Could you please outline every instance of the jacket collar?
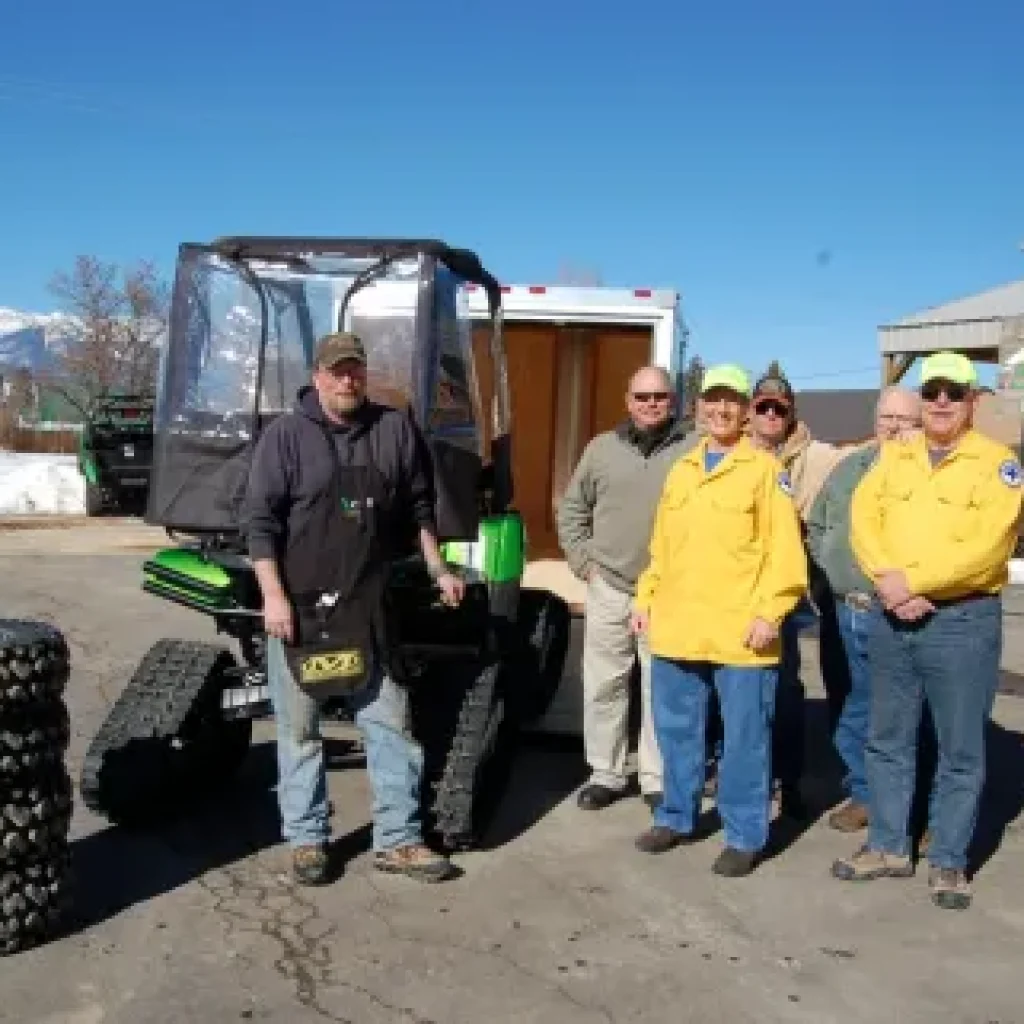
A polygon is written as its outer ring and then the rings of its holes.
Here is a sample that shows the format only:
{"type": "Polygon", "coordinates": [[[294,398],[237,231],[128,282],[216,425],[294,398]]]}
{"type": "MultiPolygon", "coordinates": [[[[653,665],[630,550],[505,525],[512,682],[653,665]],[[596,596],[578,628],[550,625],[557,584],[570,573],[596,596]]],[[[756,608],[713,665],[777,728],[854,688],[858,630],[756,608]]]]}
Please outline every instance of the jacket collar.
{"type": "MultiPolygon", "coordinates": [[[[716,475],[720,472],[724,472],[737,463],[748,462],[756,458],[758,450],[747,435],[743,435],[733,447],[725,453],[722,459],[714,469],[709,476],[716,475]]],[[[685,461],[703,470],[704,465],[710,439],[705,435],[692,450],[681,457],[685,461]]]]}

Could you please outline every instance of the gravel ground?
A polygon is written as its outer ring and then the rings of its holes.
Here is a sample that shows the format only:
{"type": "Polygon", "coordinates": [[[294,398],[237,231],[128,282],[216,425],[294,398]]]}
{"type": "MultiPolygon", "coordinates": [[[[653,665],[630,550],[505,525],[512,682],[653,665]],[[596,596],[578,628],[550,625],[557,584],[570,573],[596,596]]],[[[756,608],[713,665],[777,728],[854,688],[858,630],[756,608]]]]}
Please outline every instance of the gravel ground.
{"type": "MultiPolygon", "coordinates": [[[[329,727],[336,836],[347,865],[343,878],[325,890],[299,890],[290,883],[272,795],[275,773],[270,725],[259,724],[252,752],[238,783],[185,820],[148,833],[110,827],[77,805],[72,829],[80,892],[69,934],[37,950],[0,960],[0,1020],[27,1024],[160,1024],[165,1021],[408,1022],[415,1024],[668,1021],[1024,1022],[1019,993],[1024,930],[1024,863],[1019,811],[1024,803],[1024,702],[1013,695],[1024,672],[1024,602],[1014,592],[1007,597],[1004,693],[998,700],[991,744],[991,785],[979,832],[975,907],[966,914],[942,913],[929,905],[924,876],[851,887],[830,880],[828,866],[858,840],[829,831],[822,816],[835,799],[836,766],[821,735],[823,709],[812,640],[806,641],[811,711],[808,733],[813,777],[806,788],[820,819],[800,834],[777,829],[774,856],[751,878],[728,882],[709,873],[722,837],[649,860],[634,852],[631,841],[649,818],[638,800],[627,800],[596,816],[577,811],[571,795],[584,773],[573,746],[537,740],[524,749],[486,849],[457,858],[464,876],[438,888],[373,874],[369,864],[366,783],[355,735],[343,725],[329,727]]],[[[141,593],[139,563],[164,537],[132,521],[65,522],[57,528],[0,524],[0,615],[49,619],[67,632],[74,669],[68,696],[74,732],[68,763],[76,779],[82,753],[111,702],[150,643],[163,635],[214,639],[204,619],[141,593]]]]}

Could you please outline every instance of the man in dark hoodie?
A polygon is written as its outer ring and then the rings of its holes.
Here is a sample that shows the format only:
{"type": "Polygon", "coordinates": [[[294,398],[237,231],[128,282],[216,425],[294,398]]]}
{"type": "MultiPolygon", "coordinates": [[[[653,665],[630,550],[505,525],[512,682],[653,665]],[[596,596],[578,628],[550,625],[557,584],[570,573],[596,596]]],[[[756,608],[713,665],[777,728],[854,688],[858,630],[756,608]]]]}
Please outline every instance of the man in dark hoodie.
{"type": "Polygon", "coordinates": [[[587,584],[583,662],[583,726],[586,757],[593,773],[577,798],[583,810],[601,810],[625,794],[627,784],[626,765],[629,681],[636,660],[640,665],[642,714],[639,747],[639,782],[644,799],[653,808],[661,798],[662,762],[654,733],[650,702],[650,659],[645,637],[632,634],[629,627],[636,582],[647,562],[654,515],[666,476],[676,460],[698,443],[697,431],[687,434],[674,415],[674,394],[671,379],[663,368],[648,365],[633,374],[626,396],[628,419],[617,428],[597,435],[585,448],[556,514],[559,539],[570,569],[587,584]]]}
{"type": "MultiPolygon", "coordinates": [[[[366,351],[357,335],[338,333],[325,336],[317,346],[311,385],[300,389],[294,409],[273,421],[260,437],[253,457],[244,518],[248,547],[262,594],[267,643],[268,682],[276,716],[279,777],[278,796],[284,837],[292,848],[294,874],[301,884],[324,884],[332,874],[328,848],[330,828],[319,702],[298,685],[288,658],[289,647],[297,642],[298,614],[312,597],[339,592],[339,578],[355,582],[345,592],[359,595],[350,605],[362,623],[384,624],[383,595],[386,565],[404,539],[418,535],[418,543],[445,602],[457,603],[463,595],[463,582],[444,568],[436,537],[432,470],[420,435],[406,413],[366,399],[366,351]]],[[[362,687],[346,697],[365,740],[372,793],[374,864],[378,869],[436,882],[451,876],[451,864],[422,843],[420,791],[424,753],[411,734],[408,692],[386,672],[386,650],[362,687]]]]}

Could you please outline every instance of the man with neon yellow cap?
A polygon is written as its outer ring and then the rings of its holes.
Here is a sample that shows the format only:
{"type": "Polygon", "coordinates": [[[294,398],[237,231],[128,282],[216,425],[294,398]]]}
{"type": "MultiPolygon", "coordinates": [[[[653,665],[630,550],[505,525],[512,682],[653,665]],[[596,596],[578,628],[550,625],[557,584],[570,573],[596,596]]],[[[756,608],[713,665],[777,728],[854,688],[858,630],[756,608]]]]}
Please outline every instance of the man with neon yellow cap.
{"type": "Polygon", "coordinates": [[[663,760],[664,794],[651,827],[636,839],[640,851],[657,855],[696,838],[696,820],[705,778],[705,745],[709,694],[717,693],[724,737],[716,797],[727,844],[712,868],[718,874],[738,878],[754,869],[767,841],[771,799],[771,727],[781,651],[780,626],[808,587],[807,562],[789,478],[773,454],[756,447],[744,431],[752,391],[747,374],[737,366],[710,367],[702,382],[699,413],[706,435],[694,449],[679,458],[669,473],[657,509],[648,565],[638,580],[632,628],[647,635],[651,656],[651,712],[663,760]]]}
{"type": "Polygon", "coordinates": [[[851,508],[851,547],[875,589],[868,643],[872,688],[871,722],[865,757],[869,796],[869,830],[866,844],[850,857],[835,862],[832,874],[845,881],[914,874],[908,826],[915,779],[915,751],[923,699],[928,703],[937,738],[938,765],[929,808],[929,884],[934,904],[945,909],[966,909],[972,898],[966,874],[966,852],[973,835],[985,770],[985,730],[997,689],[1002,641],[1001,592],[1006,583],[1021,505],[1022,466],[1011,450],[974,430],[973,416],[978,395],[976,370],[970,360],[954,352],[940,352],[923,360],[920,385],[922,433],[911,442],[883,444],[878,460],[854,492],[851,508]]]}

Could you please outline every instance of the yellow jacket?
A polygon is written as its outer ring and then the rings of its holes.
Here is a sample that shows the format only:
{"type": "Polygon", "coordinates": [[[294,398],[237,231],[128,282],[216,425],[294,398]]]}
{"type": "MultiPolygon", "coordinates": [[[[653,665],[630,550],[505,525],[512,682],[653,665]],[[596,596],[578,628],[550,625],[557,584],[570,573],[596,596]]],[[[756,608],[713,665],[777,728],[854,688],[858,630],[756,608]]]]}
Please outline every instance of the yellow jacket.
{"type": "Polygon", "coordinates": [[[745,635],[756,616],[778,625],[807,589],[807,561],[788,478],[773,455],[755,448],[745,436],[709,474],[703,470],[707,439],[677,460],[665,481],[649,546],[650,562],[638,580],[635,608],[649,614],[648,637],[652,654],[668,658],[713,662],[733,666],[758,666],[778,663],[781,652],[778,640],[758,653],[744,646],[745,635]]]}
{"type": "Polygon", "coordinates": [[[971,429],[941,463],[932,469],[925,440],[921,434],[909,442],[885,442],[877,459],[854,492],[851,508],[851,547],[868,578],[876,578],[885,569],[903,570],[911,593],[943,601],[978,592],[997,593],[1008,581],[1008,562],[1016,541],[1016,524],[1021,508],[1021,467],[1010,449],[971,429]]]}

